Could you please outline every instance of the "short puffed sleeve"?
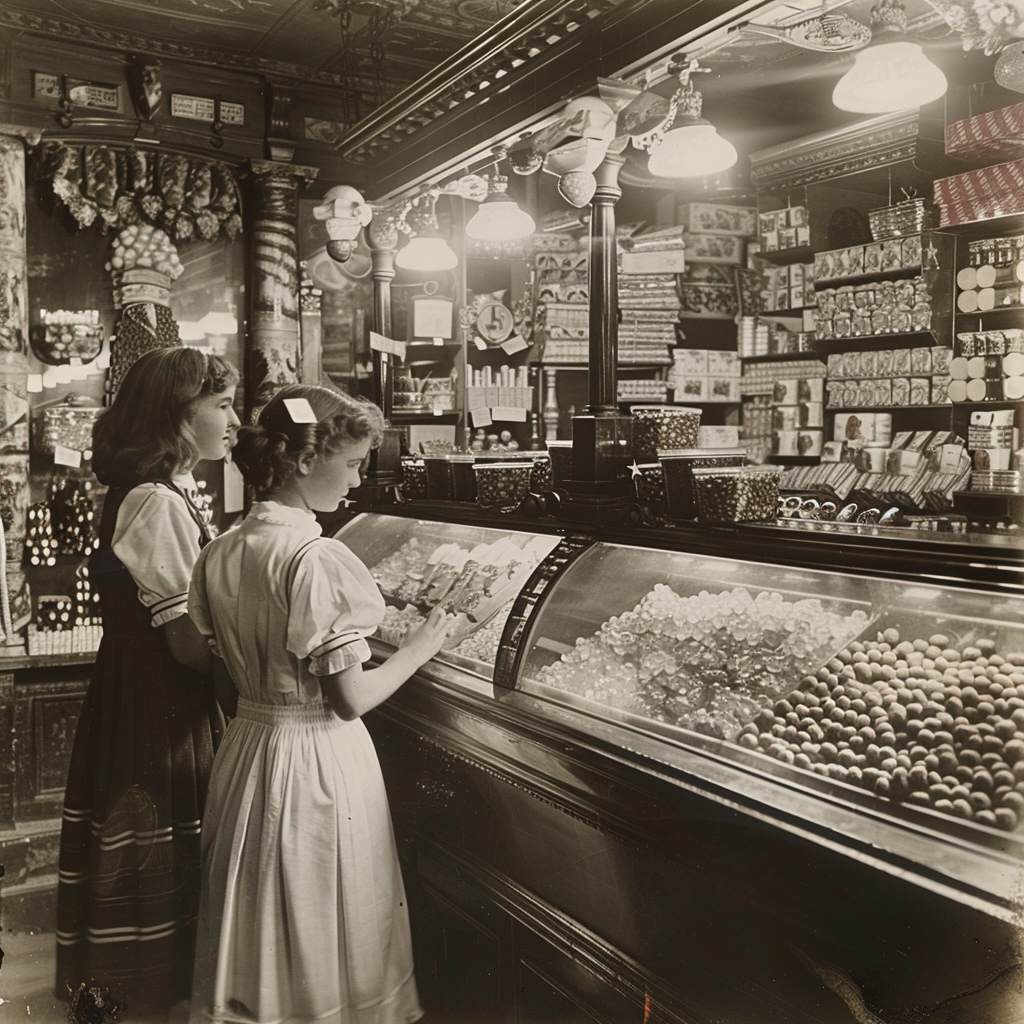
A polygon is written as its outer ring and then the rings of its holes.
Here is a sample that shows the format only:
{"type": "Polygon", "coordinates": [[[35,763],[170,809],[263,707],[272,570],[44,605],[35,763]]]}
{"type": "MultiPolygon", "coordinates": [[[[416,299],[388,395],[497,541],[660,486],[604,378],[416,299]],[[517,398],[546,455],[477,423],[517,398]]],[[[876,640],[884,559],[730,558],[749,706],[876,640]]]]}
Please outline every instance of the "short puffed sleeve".
{"type": "Polygon", "coordinates": [[[188,592],[187,609],[189,616],[215,655],[221,656],[215,637],[208,597],[208,555],[213,547],[209,545],[201,551],[194,567],[188,592]]]}
{"type": "Polygon", "coordinates": [[[129,571],[138,588],[139,599],[150,611],[152,626],[157,627],[187,612],[188,591],[193,568],[200,552],[200,532],[181,495],[159,484],[147,483],[132,489],[119,507],[112,543],[113,552],[129,571]]]}
{"type": "Polygon", "coordinates": [[[384,613],[384,603],[378,587],[364,564],[342,543],[332,539],[322,538],[312,542],[299,555],[293,568],[289,596],[287,639],[288,650],[300,660],[309,659],[309,670],[313,675],[322,676],[333,674],[369,659],[371,654],[366,638],[378,628],[384,613]]]}

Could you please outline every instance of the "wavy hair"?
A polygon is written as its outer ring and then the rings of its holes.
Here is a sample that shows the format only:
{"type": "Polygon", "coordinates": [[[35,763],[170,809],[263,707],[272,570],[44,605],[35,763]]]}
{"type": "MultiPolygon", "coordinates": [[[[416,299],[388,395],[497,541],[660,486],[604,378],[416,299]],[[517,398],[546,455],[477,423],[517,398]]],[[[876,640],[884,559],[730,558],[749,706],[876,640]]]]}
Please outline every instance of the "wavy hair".
{"type": "Polygon", "coordinates": [[[294,384],[284,387],[263,407],[255,423],[240,427],[232,455],[244,478],[253,487],[258,500],[266,500],[290,480],[302,458],[336,452],[347,445],[370,438],[372,448],[378,447],[383,438],[385,426],[384,414],[374,403],[351,396],[337,389],[321,385],[294,384]],[[285,402],[290,399],[307,400],[317,421],[295,423],[285,402]]]}
{"type": "Polygon", "coordinates": [[[93,471],[102,483],[112,486],[131,486],[148,480],[166,480],[191,467],[198,458],[198,452],[185,425],[198,400],[205,395],[219,394],[238,383],[239,375],[233,365],[219,356],[206,354],[194,348],[177,346],[145,352],[129,368],[110,407],[98,418],[93,431],[93,471]]]}

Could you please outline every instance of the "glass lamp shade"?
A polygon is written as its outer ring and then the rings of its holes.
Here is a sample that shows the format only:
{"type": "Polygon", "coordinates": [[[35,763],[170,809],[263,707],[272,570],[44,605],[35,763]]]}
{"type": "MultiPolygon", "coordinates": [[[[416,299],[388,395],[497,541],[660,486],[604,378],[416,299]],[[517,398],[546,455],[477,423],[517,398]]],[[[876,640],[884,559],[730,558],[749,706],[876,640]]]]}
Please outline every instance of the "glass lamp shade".
{"type": "Polygon", "coordinates": [[[466,225],[466,234],[471,238],[481,241],[509,241],[521,238],[533,233],[535,229],[535,222],[529,214],[519,208],[516,202],[506,194],[496,192],[487,197],[466,225]]]}
{"type": "Polygon", "coordinates": [[[926,57],[920,45],[906,40],[900,40],[869,46],[856,55],[854,65],[836,84],[833,94],[833,104],[841,110],[869,114],[893,112],[918,107],[941,97],[946,92],[947,82],[944,73],[926,57]]]}
{"type": "Polygon", "coordinates": [[[659,177],[676,178],[701,177],[716,174],[734,165],[738,158],[737,150],[729,141],[720,136],[714,126],[702,119],[695,119],[690,123],[681,125],[668,131],[661,143],[651,152],[648,162],[648,169],[651,174],[659,177]]]}
{"type": "Polygon", "coordinates": [[[400,268],[419,271],[434,271],[451,270],[458,266],[458,257],[443,237],[427,235],[414,236],[404,247],[397,252],[395,259],[395,265],[400,268]]]}

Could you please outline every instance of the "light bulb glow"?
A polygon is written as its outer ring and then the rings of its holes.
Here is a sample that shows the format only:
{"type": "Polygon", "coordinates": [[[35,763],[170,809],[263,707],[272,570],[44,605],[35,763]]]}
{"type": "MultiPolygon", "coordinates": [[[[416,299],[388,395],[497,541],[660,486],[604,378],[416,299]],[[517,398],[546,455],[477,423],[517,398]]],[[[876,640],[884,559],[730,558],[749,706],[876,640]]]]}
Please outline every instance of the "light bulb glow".
{"type": "Polygon", "coordinates": [[[396,254],[395,265],[399,268],[422,271],[434,271],[451,270],[458,266],[458,258],[445,239],[437,236],[424,235],[414,237],[396,254]]]}
{"type": "Polygon", "coordinates": [[[477,211],[466,225],[466,234],[471,238],[482,241],[509,241],[524,237],[533,233],[535,229],[535,222],[529,214],[519,208],[518,204],[510,197],[503,194],[493,194],[481,203],[477,211]]]}
{"type": "Polygon", "coordinates": [[[870,114],[894,112],[921,106],[941,97],[946,92],[947,82],[944,73],[926,57],[920,45],[906,39],[869,46],[856,55],[853,66],[836,84],[833,94],[833,103],[838,108],[849,112],[870,114]]]}
{"type": "Polygon", "coordinates": [[[660,177],[676,178],[701,177],[719,173],[734,165],[738,158],[737,150],[729,141],[720,136],[714,126],[703,120],[673,128],[667,132],[660,145],[651,152],[648,162],[648,169],[651,174],[660,177]]]}

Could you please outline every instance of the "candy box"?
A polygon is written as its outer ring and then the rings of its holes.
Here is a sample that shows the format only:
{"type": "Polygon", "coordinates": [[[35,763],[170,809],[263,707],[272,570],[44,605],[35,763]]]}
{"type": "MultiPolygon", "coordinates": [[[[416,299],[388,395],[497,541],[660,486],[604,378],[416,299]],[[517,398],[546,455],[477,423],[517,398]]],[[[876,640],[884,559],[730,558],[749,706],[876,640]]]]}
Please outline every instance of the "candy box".
{"type": "Polygon", "coordinates": [[[697,448],[701,413],[700,409],[678,406],[637,405],[632,408],[634,454],[639,458],[655,458],[659,449],[697,448]]]}

